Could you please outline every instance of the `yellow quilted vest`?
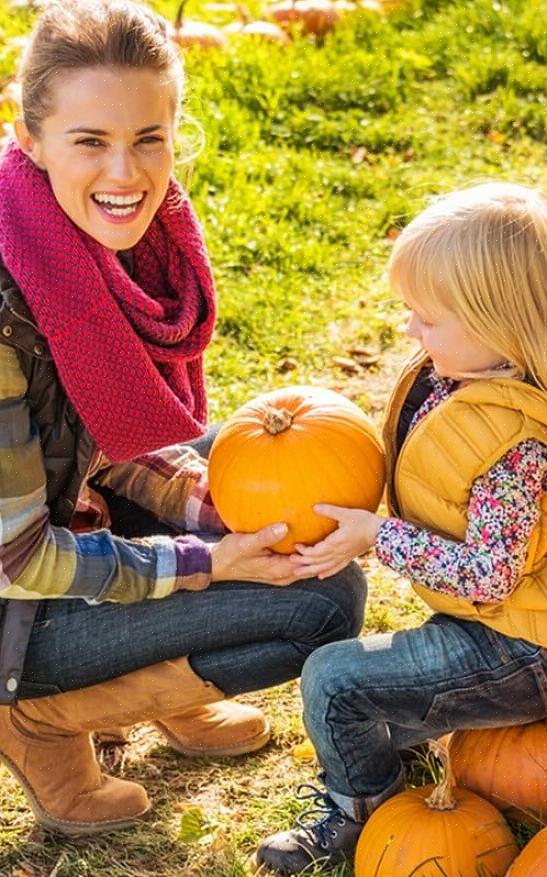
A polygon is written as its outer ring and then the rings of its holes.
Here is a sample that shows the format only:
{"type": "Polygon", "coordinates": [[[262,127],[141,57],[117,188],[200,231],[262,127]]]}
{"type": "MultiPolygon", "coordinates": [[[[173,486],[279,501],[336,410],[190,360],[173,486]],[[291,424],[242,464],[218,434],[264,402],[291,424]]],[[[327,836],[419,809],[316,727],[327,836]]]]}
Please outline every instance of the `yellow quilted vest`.
{"type": "MultiPolygon", "coordinates": [[[[387,461],[387,502],[390,513],[451,539],[464,540],[467,526],[467,507],[473,482],[492,467],[509,449],[525,439],[536,438],[547,445],[547,397],[545,393],[520,381],[508,379],[478,380],[460,388],[423,418],[408,434],[398,454],[396,448],[396,429],[405,399],[422,369],[431,362],[421,352],[407,363],[400,375],[388,403],[383,431],[387,461]]],[[[532,536],[525,568],[519,584],[509,597],[497,604],[474,604],[463,599],[440,594],[414,582],[413,587],[433,610],[472,620],[477,620],[507,635],[526,639],[547,648],[547,496],[543,496],[541,519],[532,536]]]]}

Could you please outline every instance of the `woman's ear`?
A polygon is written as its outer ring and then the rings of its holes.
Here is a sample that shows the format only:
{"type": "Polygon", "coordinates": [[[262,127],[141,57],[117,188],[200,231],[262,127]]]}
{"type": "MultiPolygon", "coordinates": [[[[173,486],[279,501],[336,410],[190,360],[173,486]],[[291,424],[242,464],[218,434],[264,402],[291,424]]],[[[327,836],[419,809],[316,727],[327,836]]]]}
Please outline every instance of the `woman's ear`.
{"type": "Polygon", "coordinates": [[[14,120],[13,127],[14,133],[19,146],[24,153],[36,164],[39,169],[44,169],[44,165],[41,162],[41,147],[39,141],[32,137],[25,123],[21,117],[14,120]]]}

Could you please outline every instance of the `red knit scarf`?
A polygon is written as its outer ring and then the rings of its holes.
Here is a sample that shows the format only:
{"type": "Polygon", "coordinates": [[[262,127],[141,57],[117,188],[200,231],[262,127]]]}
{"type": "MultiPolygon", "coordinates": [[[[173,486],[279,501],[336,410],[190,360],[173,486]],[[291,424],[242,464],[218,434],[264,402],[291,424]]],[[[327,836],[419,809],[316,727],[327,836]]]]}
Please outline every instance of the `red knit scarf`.
{"type": "Polygon", "coordinates": [[[65,390],[94,441],[112,462],[128,460],[156,449],[193,438],[204,431],[207,414],[202,354],[211,337],[215,312],[213,279],[200,227],[191,206],[178,183],[172,178],[165,198],[148,229],[133,251],[135,268],[133,280],[126,274],[116,255],[75,225],[56,202],[46,173],[38,169],[12,141],[0,158],[0,257],[20,289],[48,343],[65,390]]]}

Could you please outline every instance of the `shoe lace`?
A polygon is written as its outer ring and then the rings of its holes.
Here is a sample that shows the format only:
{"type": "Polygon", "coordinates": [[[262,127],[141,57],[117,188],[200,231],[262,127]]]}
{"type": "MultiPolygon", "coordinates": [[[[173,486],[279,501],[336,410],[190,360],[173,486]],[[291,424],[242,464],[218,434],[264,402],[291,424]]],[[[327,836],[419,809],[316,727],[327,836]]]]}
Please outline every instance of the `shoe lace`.
{"type": "Polygon", "coordinates": [[[311,784],[306,783],[298,786],[295,797],[299,800],[308,800],[313,802],[313,806],[307,809],[297,817],[297,824],[308,836],[313,843],[318,842],[323,850],[329,849],[332,841],[337,835],[336,825],[343,826],[348,819],[341,809],[330,797],[326,792],[311,784]]]}

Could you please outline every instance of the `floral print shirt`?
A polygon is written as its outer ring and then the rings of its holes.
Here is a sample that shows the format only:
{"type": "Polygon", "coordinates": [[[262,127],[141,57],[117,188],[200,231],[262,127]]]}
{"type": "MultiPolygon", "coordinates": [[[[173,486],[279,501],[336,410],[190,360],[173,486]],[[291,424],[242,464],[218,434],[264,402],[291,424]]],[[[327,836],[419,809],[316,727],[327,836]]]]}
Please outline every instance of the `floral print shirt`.
{"type": "MultiPolygon", "coordinates": [[[[468,512],[468,525],[464,542],[456,542],[396,518],[388,518],[380,526],[375,545],[377,557],[383,564],[432,590],[480,603],[496,603],[506,598],[517,585],[526,560],[530,536],[540,517],[540,502],[547,485],[547,447],[538,441],[531,439],[522,442],[511,449],[486,473],[475,481],[471,491],[468,512]]],[[[429,377],[434,389],[414,415],[410,429],[457,387],[457,383],[434,373],[429,377]]]]}

